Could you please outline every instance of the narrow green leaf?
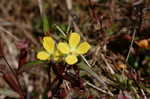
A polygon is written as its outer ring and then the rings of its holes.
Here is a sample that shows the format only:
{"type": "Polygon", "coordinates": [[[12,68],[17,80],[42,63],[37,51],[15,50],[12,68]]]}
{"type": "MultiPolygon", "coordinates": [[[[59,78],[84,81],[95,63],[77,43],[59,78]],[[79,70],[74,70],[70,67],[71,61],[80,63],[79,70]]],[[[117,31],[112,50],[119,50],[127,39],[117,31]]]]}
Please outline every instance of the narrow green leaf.
{"type": "Polygon", "coordinates": [[[38,64],[44,63],[44,61],[38,60],[34,61],[31,61],[24,65],[27,66],[32,66],[38,64]]]}
{"type": "Polygon", "coordinates": [[[44,32],[48,32],[49,30],[49,24],[47,16],[44,16],[43,19],[43,30],[44,32]]]}
{"type": "Polygon", "coordinates": [[[81,63],[77,64],[80,69],[85,71],[95,78],[96,80],[97,78],[97,82],[98,80],[101,84],[105,85],[104,81],[100,78],[101,77],[96,74],[98,73],[96,73],[84,62],[79,62],[81,63]]]}

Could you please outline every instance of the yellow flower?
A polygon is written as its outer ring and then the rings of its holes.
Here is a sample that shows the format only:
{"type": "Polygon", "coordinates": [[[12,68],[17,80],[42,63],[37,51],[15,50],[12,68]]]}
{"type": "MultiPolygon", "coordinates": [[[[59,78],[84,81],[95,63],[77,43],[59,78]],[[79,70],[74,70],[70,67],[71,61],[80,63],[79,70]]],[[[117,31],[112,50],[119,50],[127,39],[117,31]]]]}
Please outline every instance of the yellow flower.
{"type": "Polygon", "coordinates": [[[86,42],[84,42],[80,43],[80,35],[77,33],[71,33],[69,37],[69,44],[65,42],[60,42],[57,47],[59,51],[63,54],[64,54],[68,55],[65,57],[65,61],[69,64],[71,65],[76,63],[78,61],[77,56],[80,55],[87,53],[91,46],[86,42]]]}
{"type": "Polygon", "coordinates": [[[38,52],[37,57],[38,59],[43,60],[49,60],[51,56],[55,53],[54,48],[55,50],[55,42],[50,36],[46,36],[43,38],[43,42],[42,43],[45,50],[43,51],[38,52]]]}

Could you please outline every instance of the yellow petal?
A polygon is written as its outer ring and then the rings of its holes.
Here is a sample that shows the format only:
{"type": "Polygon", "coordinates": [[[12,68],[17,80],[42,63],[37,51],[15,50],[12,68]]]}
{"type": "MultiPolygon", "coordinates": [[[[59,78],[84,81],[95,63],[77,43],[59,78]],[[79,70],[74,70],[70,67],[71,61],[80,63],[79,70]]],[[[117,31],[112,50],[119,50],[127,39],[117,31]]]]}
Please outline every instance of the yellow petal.
{"type": "Polygon", "coordinates": [[[78,43],[79,45],[80,39],[80,35],[77,33],[71,33],[69,39],[69,43],[70,47],[74,48],[77,47],[78,43]]]}
{"type": "Polygon", "coordinates": [[[44,51],[40,51],[39,53],[38,51],[37,58],[41,60],[45,60],[49,59],[50,55],[46,52],[44,51]]]}
{"type": "Polygon", "coordinates": [[[77,49],[77,53],[80,54],[84,54],[88,52],[88,50],[92,47],[86,42],[84,42],[80,44],[77,49]]]}
{"type": "Polygon", "coordinates": [[[60,52],[64,54],[68,54],[69,52],[69,47],[67,43],[61,42],[60,42],[57,47],[60,52]]]}
{"type": "Polygon", "coordinates": [[[60,53],[58,50],[56,50],[53,56],[54,57],[54,61],[58,61],[61,54],[60,53]]]}
{"type": "Polygon", "coordinates": [[[78,60],[76,56],[74,55],[70,55],[66,57],[65,60],[69,65],[71,65],[75,64],[78,60]]]}
{"type": "Polygon", "coordinates": [[[43,38],[43,46],[47,52],[52,53],[53,53],[55,45],[55,43],[53,39],[49,36],[47,36],[43,38]]]}

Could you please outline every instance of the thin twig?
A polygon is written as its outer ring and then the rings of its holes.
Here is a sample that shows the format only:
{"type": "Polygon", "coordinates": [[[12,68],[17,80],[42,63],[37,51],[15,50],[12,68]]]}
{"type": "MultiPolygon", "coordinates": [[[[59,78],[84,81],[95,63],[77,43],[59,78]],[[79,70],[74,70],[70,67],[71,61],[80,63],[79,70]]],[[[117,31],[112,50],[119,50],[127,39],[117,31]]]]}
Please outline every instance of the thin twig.
{"type": "Polygon", "coordinates": [[[132,39],[128,53],[126,58],[125,63],[127,63],[131,52],[134,40],[135,38],[136,30],[135,28],[132,36],[132,39]]]}
{"type": "Polygon", "coordinates": [[[113,70],[106,59],[102,53],[101,56],[101,57],[110,71],[111,74],[115,74],[114,70],[113,70]]]}
{"type": "Polygon", "coordinates": [[[41,16],[43,17],[44,13],[43,8],[42,0],[38,0],[38,4],[41,16]]]}
{"type": "Polygon", "coordinates": [[[68,10],[71,10],[72,8],[72,0],[66,0],[68,10]]]}
{"type": "Polygon", "coordinates": [[[144,99],[148,99],[147,98],[144,91],[143,90],[142,88],[141,91],[144,98],[144,99]]]}
{"type": "Polygon", "coordinates": [[[58,25],[54,24],[56,27],[60,32],[60,34],[61,32],[63,36],[66,37],[67,35],[65,33],[58,25]]]}
{"type": "Polygon", "coordinates": [[[2,56],[2,57],[6,63],[8,67],[12,72],[15,76],[17,75],[13,68],[12,68],[5,57],[6,56],[2,56]]]}
{"type": "Polygon", "coordinates": [[[97,90],[103,93],[107,94],[111,96],[112,96],[114,95],[110,92],[108,92],[92,84],[88,82],[86,82],[85,85],[88,85],[97,90]]]}
{"type": "Polygon", "coordinates": [[[9,69],[10,69],[14,76],[22,92],[23,92],[23,89],[19,81],[18,75],[17,74],[15,70],[14,72],[14,70],[11,65],[10,65],[5,57],[6,56],[2,56],[2,57],[6,63],[9,69]]]}
{"type": "Polygon", "coordinates": [[[83,55],[80,55],[87,65],[91,68],[92,67],[87,60],[83,55]]]}

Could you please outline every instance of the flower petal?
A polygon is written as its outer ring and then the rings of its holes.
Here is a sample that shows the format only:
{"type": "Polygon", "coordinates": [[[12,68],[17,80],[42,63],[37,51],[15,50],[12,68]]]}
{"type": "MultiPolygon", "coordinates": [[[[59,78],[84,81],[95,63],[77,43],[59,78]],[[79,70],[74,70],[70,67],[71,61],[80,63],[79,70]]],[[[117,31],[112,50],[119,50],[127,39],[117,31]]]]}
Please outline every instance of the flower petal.
{"type": "Polygon", "coordinates": [[[69,43],[70,47],[74,48],[77,47],[78,43],[79,45],[80,39],[80,35],[77,33],[71,33],[69,39],[69,43]]]}
{"type": "Polygon", "coordinates": [[[64,54],[68,54],[69,52],[69,47],[67,43],[61,42],[60,42],[57,47],[60,52],[64,54]]]}
{"type": "Polygon", "coordinates": [[[38,52],[37,57],[38,59],[43,60],[48,60],[50,56],[47,52],[43,51],[39,51],[41,52],[38,52]]]}
{"type": "Polygon", "coordinates": [[[65,59],[66,62],[70,65],[71,65],[75,64],[78,60],[76,56],[74,55],[68,55],[65,59]]]}
{"type": "Polygon", "coordinates": [[[49,36],[47,36],[43,38],[43,46],[47,52],[52,53],[53,53],[55,45],[55,43],[53,39],[49,36]]]}
{"type": "Polygon", "coordinates": [[[86,42],[84,42],[80,44],[77,49],[77,53],[80,54],[84,54],[88,52],[88,50],[92,47],[86,42]]]}
{"type": "Polygon", "coordinates": [[[58,50],[56,50],[53,55],[54,61],[58,61],[59,59],[61,54],[60,53],[58,50]]]}

